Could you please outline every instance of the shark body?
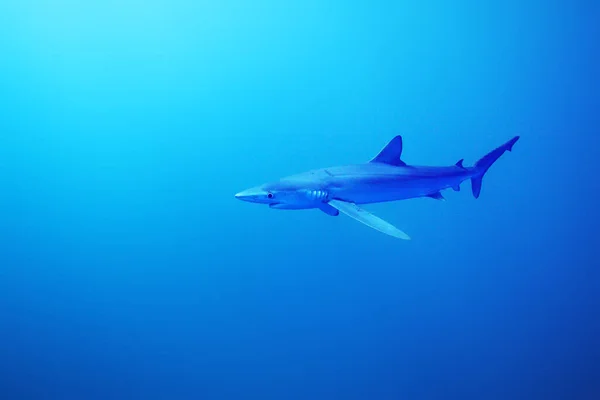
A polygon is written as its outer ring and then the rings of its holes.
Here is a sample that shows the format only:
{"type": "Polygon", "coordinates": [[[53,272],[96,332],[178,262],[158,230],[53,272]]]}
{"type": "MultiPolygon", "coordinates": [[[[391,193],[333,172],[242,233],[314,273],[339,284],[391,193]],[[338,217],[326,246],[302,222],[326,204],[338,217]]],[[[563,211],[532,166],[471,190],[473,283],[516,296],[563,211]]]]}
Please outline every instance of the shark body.
{"type": "Polygon", "coordinates": [[[411,198],[426,197],[443,200],[442,190],[451,188],[459,192],[461,182],[471,179],[473,197],[479,198],[483,176],[494,162],[506,151],[511,151],[519,136],[513,138],[484,156],[471,167],[464,167],[462,158],[453,166],[423,166],[409,165],[402,161],[402,136],[396,136],[371,160],[366,163],[322,168],[287,177],[240,192],[234,196],[242,201],[265,204],[274,209],[318,209],[331,216],[337,216],[341,212],[377,230],[400,239],[411,239],[408,235],[387,222],[359,207],[359,205],[402,200],[411,198]]]}

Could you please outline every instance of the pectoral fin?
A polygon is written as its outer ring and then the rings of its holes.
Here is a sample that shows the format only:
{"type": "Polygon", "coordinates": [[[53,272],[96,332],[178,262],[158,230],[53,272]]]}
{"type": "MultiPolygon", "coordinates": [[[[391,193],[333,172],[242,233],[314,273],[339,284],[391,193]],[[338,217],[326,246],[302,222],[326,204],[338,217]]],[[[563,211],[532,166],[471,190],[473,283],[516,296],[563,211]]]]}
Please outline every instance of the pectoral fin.
{"type": "Polygon", "coordinates": [[[393,237],[405,240],[410,240],[410,237],[405,233],[389,223],[359,207],[355,204],[339,200],[331,200],[328,204],[341,212],[358,221],[374,229],[393,237]]]}
{"type": "Polygon", "coordinates": [[[328,215],[333,216],[337,216],[339,215],[339,211],[337,209],[330,205],[326,203],[324,203],[320,205],[319,209],[328,215]]]}

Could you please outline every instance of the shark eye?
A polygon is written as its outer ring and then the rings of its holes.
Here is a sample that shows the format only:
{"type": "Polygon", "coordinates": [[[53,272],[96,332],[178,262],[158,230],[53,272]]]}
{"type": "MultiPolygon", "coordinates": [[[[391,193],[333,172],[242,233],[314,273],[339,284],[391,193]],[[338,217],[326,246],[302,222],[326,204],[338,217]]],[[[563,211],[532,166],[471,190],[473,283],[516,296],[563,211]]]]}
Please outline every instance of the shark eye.
{"type": "Polygon", "coordinates": [[[270,200],[271,199],[273,198],[273,194],[272,193],[268,193],[267,196],[270,200]]]}

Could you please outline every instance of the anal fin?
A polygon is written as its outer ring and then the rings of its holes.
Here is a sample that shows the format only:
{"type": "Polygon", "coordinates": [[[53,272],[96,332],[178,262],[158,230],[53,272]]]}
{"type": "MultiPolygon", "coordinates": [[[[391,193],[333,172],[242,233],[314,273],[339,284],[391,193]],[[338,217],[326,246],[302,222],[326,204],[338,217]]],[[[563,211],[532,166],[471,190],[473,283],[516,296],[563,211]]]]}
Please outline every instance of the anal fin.
{"type": "Polygon", "coordinates": [[[404,232],[387,222],[352,203],[339,200],[332,200],[327,203],[334,208],[354,219],[374,229],[393,237],[405,240],[410,240],[410,237],[404,232]]]}

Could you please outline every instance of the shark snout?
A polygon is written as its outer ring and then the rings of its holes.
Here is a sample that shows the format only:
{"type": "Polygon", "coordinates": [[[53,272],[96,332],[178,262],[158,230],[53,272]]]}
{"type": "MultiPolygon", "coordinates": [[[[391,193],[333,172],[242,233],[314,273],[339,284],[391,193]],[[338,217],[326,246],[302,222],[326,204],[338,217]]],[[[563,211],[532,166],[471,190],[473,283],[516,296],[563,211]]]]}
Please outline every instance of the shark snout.
{"type": "Polygon", "coordinates": [[[246,201],[251,201],[252,195],[246,190],[235,194],[235,198],[239,200],[246,201]]]}
{"type": "Polygon", "coordinates": [[[240,192],[235,194],[235,198],[243,201],[255,203],[270,203],[271,201],[267,192],[259,188],[252,188],[240,192]]]}

